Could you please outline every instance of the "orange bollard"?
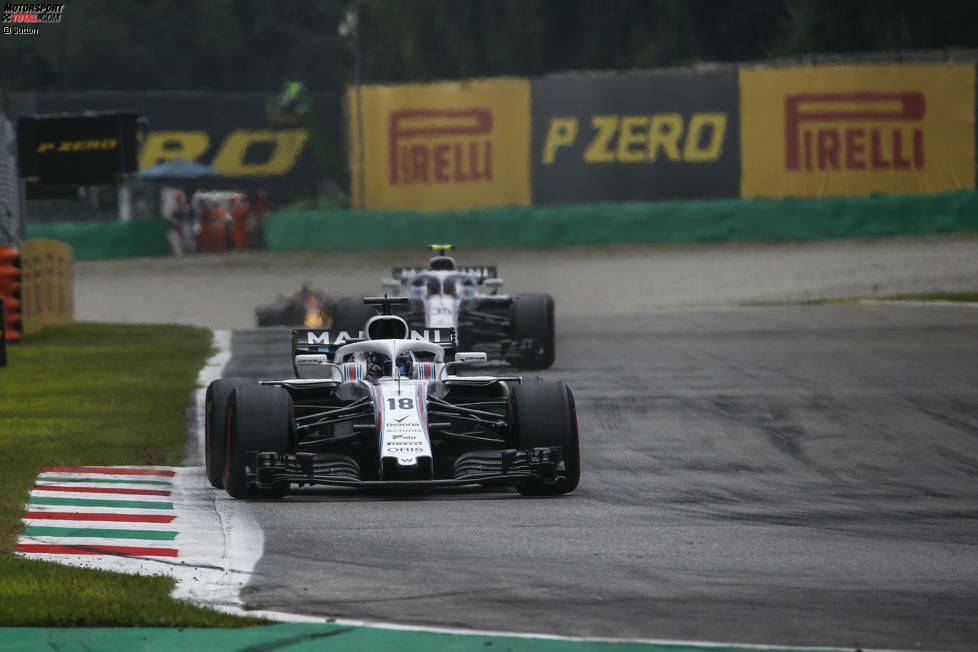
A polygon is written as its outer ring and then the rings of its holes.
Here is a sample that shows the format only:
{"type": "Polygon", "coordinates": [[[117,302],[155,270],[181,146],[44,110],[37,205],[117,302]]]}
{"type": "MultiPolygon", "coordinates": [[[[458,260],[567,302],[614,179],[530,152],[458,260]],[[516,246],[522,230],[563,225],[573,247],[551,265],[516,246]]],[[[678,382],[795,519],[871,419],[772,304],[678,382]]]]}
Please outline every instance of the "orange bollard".
{"type": "Polygon", "coordinates": [[[0,294],[4,299],[5,309],[4,328],[6,341],[15,341],[22,338],[20,290],[21,271],[19,267],[19,251],[9,247],[0,247],[0,294]]]}

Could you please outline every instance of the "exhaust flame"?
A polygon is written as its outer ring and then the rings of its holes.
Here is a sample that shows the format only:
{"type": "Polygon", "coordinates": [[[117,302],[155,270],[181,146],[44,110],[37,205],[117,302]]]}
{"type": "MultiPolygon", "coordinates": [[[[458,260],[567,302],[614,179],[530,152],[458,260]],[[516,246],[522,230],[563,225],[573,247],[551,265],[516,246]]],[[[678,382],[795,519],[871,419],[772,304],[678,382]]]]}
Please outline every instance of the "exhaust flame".
{"type": "Polygon", "coordinates": [[[306,312],[304,319],[304,325],[308,328],[318,328],[324,325],[323,313],[319,310],[311,310],[306,312]]]}

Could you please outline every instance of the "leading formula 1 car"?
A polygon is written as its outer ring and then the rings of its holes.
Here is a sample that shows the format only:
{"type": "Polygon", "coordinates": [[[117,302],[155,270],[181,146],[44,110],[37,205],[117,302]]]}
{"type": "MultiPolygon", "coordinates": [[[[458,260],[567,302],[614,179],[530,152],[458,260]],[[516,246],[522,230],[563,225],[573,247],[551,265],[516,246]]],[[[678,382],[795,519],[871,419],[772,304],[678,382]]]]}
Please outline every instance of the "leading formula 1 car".
{"type": "Polygon", "coordinates": [[[573,392],[561,382],[481,375],[457,375],[462,368],[486,360],[486,353],[456,353],[454,328],[413,331],[403,319],[390,313],[390,306],[403,306],[408,298],[364,298],[365,305],[382,306],[385,314],[372,317],[364,326],[365,338],[348,339],[333,330],[293,329],[293,379],[253,382],[229,378],[212,381],[206,392],[205,444],[207,476],[214,487],[223,487],[235,498],[282,498],[292,485],[329,485],[363,488],[435,487],[477,484],[510,484],[527,496],[564,494],[576,489],[580,473],[578,432],[573,392]]]}
{"type": "MultiPolygon", "coordinates": [[[[552,366],[555,356],[554,301],[550,295],[540,293],[500,294],[499,289],[503,284],[495,266],[460,265],[446,253],[452,249],[452,245],[430,245],[436,255],[430,259],[428,267],[394,267],[391,278],[384,281],[385,287],[395,296],[406,295],[411,301],[397,312],[415,329],[452,327],[457,330],[460,349],[484,351],[522,369],[544,369],[552,366]]],[[[340,298],[335,307],[333,324],[336,329],[355,333],[373,312],[369,306],[365,307],[359,297],[340,298]]]]}

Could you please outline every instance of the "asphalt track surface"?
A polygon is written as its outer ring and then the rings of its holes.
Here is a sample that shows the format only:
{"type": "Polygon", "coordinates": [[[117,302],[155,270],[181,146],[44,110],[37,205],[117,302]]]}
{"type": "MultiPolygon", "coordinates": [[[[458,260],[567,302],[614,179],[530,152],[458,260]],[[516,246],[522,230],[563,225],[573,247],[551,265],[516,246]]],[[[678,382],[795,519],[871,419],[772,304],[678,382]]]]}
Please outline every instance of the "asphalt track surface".
{"type": "MultiPolygon", "coordinates": [[[[559,499],[523,499],[510,491],[460,490],[400,497],[305,489],[281,501],[252,503],[266,536],[265,552],[243,597],[254,607],[308,614],[449,626],[586,636],[661,638],[794,645],[975,650],[978,642],[978,306],[897,304],[742,307],[743,303],[949,291],[978,291],[978,237],[925,237],[780,244],[697,244],[458,253],[460,262],[498,264],[509,289],[550,291],[557,301],[558,363],[544,376],[565,380],[576,393],[584,466],[579,490],[559,499]]],[[[254,307],[309,281],[335,295],[375,291],[391,265],[424,263],[423,251],[363,254],[246,254],[76,263],[76,317],[85,321],[189,323],[234,330],[228,375],[290,376],[286,331],[252,329],[254,307]]]]}
{"type": "MultiPolygon", "coordinates": [[[[583,479],[575,494],[553,499],[523,499],[512,491],[459,490],[407,496],[364,495],[344,490],[302,489],[283,500],[252,505],[266,537],[264,554],[243,597],[252,606],[297,613],[437,625],[583,636],[701,640],[785,645],[970,650],[978,648],[978,314],[976,306],[879,304],[663,311],[615,318],[567,316],[558,321],[558,364],[544,376],[567,381],[575,392],[581,433],[583,479]]],[[[282,330],[236,331],[226,375],[288,377],[288,339],[282,330]]]]}

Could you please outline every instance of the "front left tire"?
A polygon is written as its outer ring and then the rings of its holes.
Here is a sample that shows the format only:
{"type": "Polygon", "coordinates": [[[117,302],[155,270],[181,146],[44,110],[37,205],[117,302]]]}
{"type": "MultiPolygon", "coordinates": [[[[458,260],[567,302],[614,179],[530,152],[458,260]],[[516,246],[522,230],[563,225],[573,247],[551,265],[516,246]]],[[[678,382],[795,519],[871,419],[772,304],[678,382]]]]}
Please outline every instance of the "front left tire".
{"type": "Polygon", "coordinates": [[[532,448],[561,447],[565,471],[563,478],[560,482],[548,482],[536,479],[523,481],[517,484],[518,491],[525,496],[553,496],[571,492],[578,486],[580,478],[580,461],[579,438],[574,397],[569,387],[560,381],[541,381],[527,384],[520,384],[513,387],[512,399],[514,404],[515,416],[513,428],[513,440],[517,447],[523,449],[532,448]]]}
{"type": "Polygon", "coordinates": [[[528,355],[522,357],[517,363],[520,368],[534,370],[551,368],[555,359],[555,336],[554,299],[548,294],[519,294],[514,296],[511,312],[512,338],[518,342],[528,340],[538,343],[541,348],[528,355]]]}
{"type": "Polygon", "coordinates": [[[236,387],[229,398],[227,406],[227,451],[223,477],[225,489],[233,498],[281,498],[288,492],[289,483],[282,483],[270,488],[260,489],[249,485],[249,476],[257,472],[249,464],[252,460],[251,452],[274,452],[283,454],[290,453],[293,406],[291,396],[282,387],[263,385],[247,385],[236,387]]]}

